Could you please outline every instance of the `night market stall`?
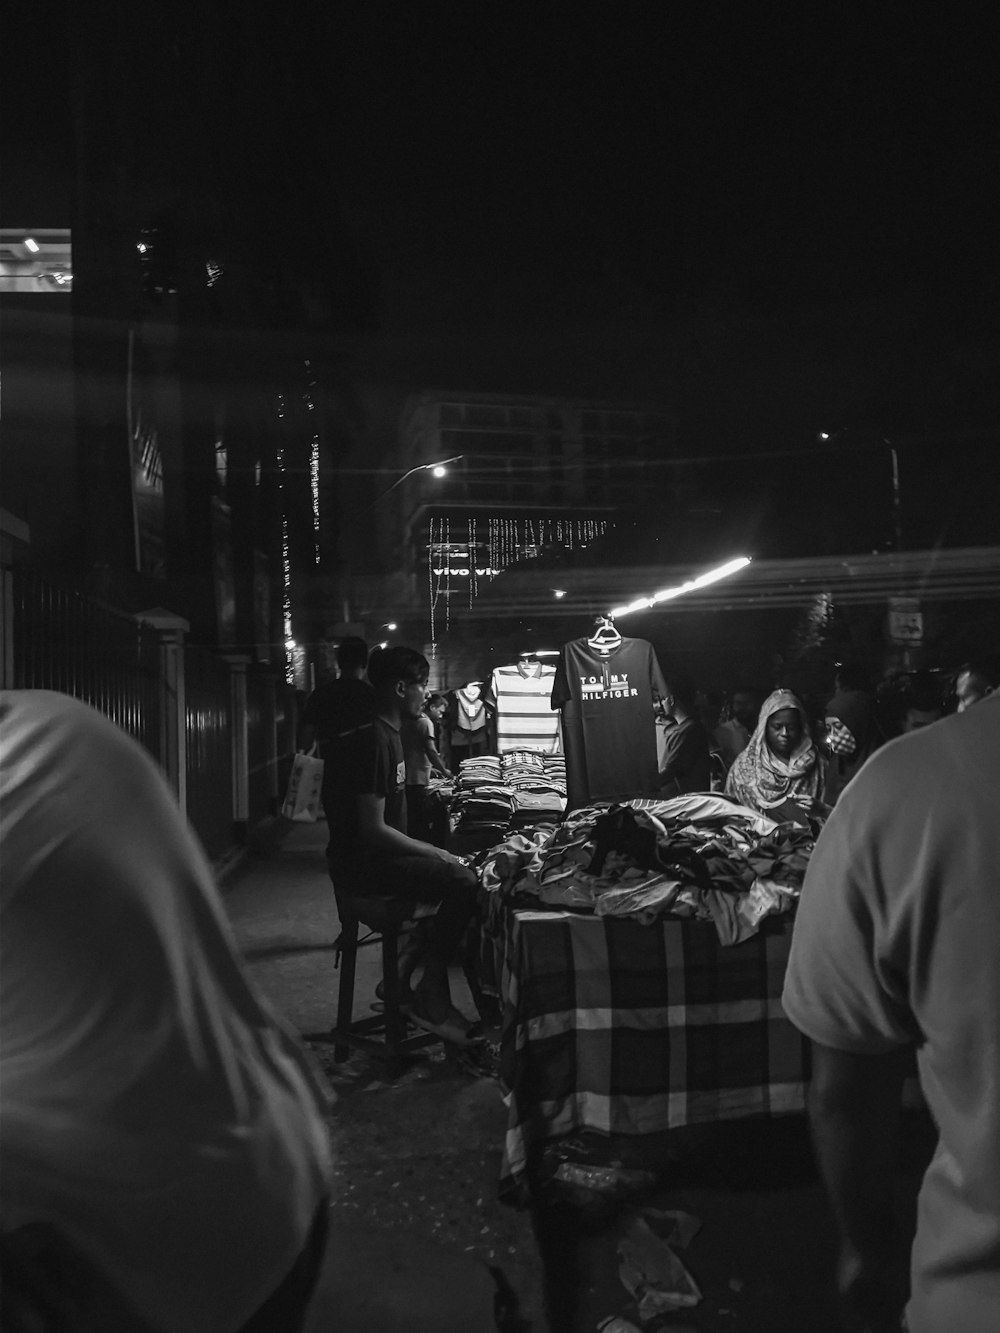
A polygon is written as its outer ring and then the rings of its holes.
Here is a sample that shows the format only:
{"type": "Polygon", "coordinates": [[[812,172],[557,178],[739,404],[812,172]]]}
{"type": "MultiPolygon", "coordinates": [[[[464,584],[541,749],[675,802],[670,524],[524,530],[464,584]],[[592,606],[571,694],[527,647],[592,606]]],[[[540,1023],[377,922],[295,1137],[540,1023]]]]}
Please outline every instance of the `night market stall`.
{"type": "Polygon", "coordinates": [[[501,1077],[509,1100],[501,1193],[513,1201],[528,1202],[531,1192],[530,1168],[542,1145],[587,1131],[609,1138],[625,1136],[635,1151],[643,1140],[687,1125],[802,1110],[807,1072],[805,1042],[784,1016],[779,1001],[791,938],[791,915],[815,835],[806,825],[780,824],[715,794],[595,806],[573,812],[562,825],[509,834],[481,863],[486,934],[496,953],[503,1014],[501,1077]]]}
{"type": "Polygon", "coordinates": [[[532,1205],[555,1178],[563,1183],[599,1180],[598,1160],[614,1175],[626,1157],[640,1170],[661,1155],[670,1135],[682,1128],[804,1111],[809,1071],[809,1044],[784,1015],[781,1000],[797,901],[823,812],[812,800],[759,810],[715,791],[657,797],[656,705],[670,694],[650,643],[621,635],[615,619],[730,575],[749,563],[742,557],[710,573],[598,617],[589,633],[565,643],[552,677],[549,707],[561,714],[562,757],[523,748],[466,762],[449,793],[453,850],[476,853],[481,890],[485,969],[502,1011],[499,1069],[508,1114],[500,1188],[507,1201],[532,1205]]]}

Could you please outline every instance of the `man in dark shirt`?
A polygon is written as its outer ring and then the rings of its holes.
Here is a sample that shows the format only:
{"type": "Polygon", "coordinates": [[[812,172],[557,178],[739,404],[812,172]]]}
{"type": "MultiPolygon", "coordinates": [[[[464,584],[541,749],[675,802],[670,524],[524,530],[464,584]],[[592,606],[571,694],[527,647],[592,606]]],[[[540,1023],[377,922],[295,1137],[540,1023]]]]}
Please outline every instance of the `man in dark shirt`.
{"type": "Polygon", "coordinates": [[[342,893],[354,896],[388,896],[437,905],[421,979],[412,994],[411,1016],[418,1025],[458,1045],[469,1045],[471,1024],[451,1003],[447,967],[475,911],[476,874],[451,852],[406,835],[405,763],[400,731],[404,719],[420,716],[429,668],[426,658],[411,648],[374,649],[367,666],[375,703],[373,718],[333,737],[325,753],[324,800],[331,834],[327,854],[333,884],[342,893]]]}
{"type": "Polygon", "coordinates": [[[368,646],[362,638],[352,637],[343,640],[337,648],[337,661],[341,676],[317,687],[307,699],[302,712],[299,740],[300,748],[307,750],[318,741],[321,757],[325,758],[324,747],[338,734],[370,719],[374,712],[374,691],[365,677],[368,659],[368,646]]]}
{"type": "Polygon", "coordinates": [[[825,730],[824,743],[828,757],[824,772],[823,802],[831,807],[835,805],[844,789],[885,739],[876,714],[874,689],[866,669],[860,663],[843,663],[838,669],[835,679],[835,693],[825,706],[825,730]]]}
{"type": "Polygon", "coordinates": [[[697,692],[694,682],[685,677],[677,676],[671,680],[664,703],[667,712],[678,724],[666,730],[664,754],[659,779],[661,794],[666,798],[690,792],[706,792],[710,790],[711,779],[708,735],[697,714],[697,692]]]}
{"type": "Polygon", "coordinates": [[[1000,653],[986,653],[968,662],[956,674],[955,690],[957,701],[957,711],[961,712],[970,706],[986,698],[1000,689],[1000,653]]]}
{"type": "Polygon", "coordinates": [[[328,819],[337,799],[332,747],[336,738],[351,731],[372,718],[375,708],[374,690],[366,677],[368,647],[363,639],[356,637],[344,638],[337,649],[337,661],[341,676],[319,685],[306,700],[301,717],[299,733],[299,748],[308,752],[316,742],[324,767],[321,794],[323,809],[328,819]]]}

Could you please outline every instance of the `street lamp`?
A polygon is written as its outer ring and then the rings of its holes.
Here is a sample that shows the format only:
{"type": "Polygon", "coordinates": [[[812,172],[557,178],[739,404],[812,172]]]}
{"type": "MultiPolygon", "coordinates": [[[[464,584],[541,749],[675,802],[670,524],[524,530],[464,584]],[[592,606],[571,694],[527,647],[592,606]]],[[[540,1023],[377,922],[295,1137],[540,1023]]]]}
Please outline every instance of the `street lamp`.
{"type": "Polygon", "coordinates": [[[379,495],[361,512],[366,514],[376,507],[387,496],[410,477],[421,471],[430,471],[434,477],[440,478],[446,475],[446,465],[461,460],[465,455],[458,455],[446,458],[416,465],[404,473],[379,495]]]}
{"type": "MultiPolygon", "coordinates": [[[[875,429],[874,434],[889,451],[891,463],[892,507],[893,530],[895,550],[897,555],[901,553],[903,548],[902,531],[902,511],[899,454],[897,447],[882,431],[875,429]]],[[[852,431],[852,427],[842,427],[832,432],[824,430],[817,432],[818,441],[828,443],[852,431]]]]}

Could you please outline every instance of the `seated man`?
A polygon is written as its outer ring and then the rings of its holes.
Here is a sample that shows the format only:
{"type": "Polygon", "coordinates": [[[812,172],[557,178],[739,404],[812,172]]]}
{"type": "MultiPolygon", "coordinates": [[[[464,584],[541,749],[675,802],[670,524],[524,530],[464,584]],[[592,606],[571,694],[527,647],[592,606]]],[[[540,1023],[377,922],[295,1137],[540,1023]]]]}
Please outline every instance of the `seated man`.
{"type": "Polygon", "coordinates": [[[427,660],[413,649],[400,646],[372,652],[367,671],[375,693],[375,718],[334,739],[327,753],[323,796],[331,836],[326,855],[334,884],[339,893],[352,896],[389,896],[438,905],[421,979],[412,996],[411,1017],[419,1026],[459,1045],[472,1044],[471,1024],[451,1003],[447,967],[475,911],[476,874],[450,852],[406,835],[405,761],[400,732],[404,719],[416,719],[421,714],[429,668],[427,660]]]}

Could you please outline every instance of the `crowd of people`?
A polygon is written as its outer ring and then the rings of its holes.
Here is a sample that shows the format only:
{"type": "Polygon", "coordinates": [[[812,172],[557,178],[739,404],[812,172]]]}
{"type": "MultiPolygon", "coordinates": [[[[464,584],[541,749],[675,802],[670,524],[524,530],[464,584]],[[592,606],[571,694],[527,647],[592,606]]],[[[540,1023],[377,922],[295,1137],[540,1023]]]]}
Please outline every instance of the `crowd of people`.
{"type": "Polygon", "coordinates": [[[711,789],[723,791],[741,803],[781,818],[797,818],[803,810],[830,811],[844,789],[867,761],[886,741],[920,730],[1000,689],[1000,654],[985,654],[948,673],[918,670],[891,676],[876,687],[865,668],[852,662],[838,666],[831,693],[825,701],[807,700],[783,687],[766,694],[758,687],[741,683],[727,695],[718,691],[699,691],[690,677],[672,676],[663,705],[667,723],[661,752],[660,789],[664,796],[711,789]]]}

